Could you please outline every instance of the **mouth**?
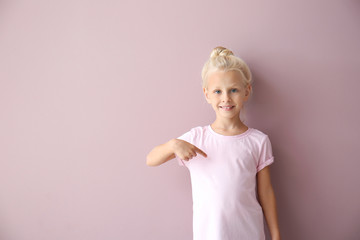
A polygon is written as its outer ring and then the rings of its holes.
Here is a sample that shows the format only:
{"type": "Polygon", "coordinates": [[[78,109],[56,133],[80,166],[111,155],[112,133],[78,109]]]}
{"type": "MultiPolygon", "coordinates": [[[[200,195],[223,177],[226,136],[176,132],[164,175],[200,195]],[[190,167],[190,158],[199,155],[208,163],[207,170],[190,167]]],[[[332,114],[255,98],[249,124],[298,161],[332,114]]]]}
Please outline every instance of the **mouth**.
{"type": "Polygon", "coordinates": [[[235,106],[220,106],[220,108],[224,109],[226,111],[232,110],[235,106]]]}

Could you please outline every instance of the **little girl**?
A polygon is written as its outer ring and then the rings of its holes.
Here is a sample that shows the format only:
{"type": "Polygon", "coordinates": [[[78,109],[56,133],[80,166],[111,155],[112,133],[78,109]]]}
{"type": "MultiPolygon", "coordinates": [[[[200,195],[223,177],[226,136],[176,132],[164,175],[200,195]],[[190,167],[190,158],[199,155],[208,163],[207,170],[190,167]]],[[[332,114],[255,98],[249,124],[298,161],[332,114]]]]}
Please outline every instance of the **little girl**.
{"type": "Polygon", "coordinates": [[[206,99],[216,113],[216,119],[211,125],[195,127],[177,138],[155,147],[147,156],[147,165],[156,166],[175,158],[180,165],[187,167],[190,172],[192,188],[193,208],[193,240],[264,240],[263,212],[265,217],[273,240],[279,240],[280,236],[277,217],[276,202],[271,182],[269,165],[274,161],[271,144],[268,136],[257,129],[248,127],[240,120],[240,112],[252,92],[252,78],[251,73],[246,63],[224,47],[216,47],[212,52],[202,71],[203,91],[206,99]]]}

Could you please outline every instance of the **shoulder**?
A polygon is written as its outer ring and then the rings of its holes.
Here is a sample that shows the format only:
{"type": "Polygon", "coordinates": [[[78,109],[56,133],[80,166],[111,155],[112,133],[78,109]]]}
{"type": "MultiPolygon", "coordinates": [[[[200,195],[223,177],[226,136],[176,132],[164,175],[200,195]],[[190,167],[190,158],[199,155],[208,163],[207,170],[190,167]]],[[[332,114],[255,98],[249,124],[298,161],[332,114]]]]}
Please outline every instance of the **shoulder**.
{"type": "Polygon", "coordinates": [[[207,130],[207,126],[197,126],[192,128],[191,129],[195,132],[202,133],[206,131],[207,130]]]}
{"type": "Polygon", "coordinates": [[[250,132],[249,137],[250,139],[255,141],[259,143],[260,144],[266,141],[269,141],[269,136],[264,132],[260,130],[255,128],[251,128],[251,134],[250,132]]]}
{"type": "Polygon", "coordinates": [[[207,126],[195,126],[197,127],[192,127],[189,131],[194,137],[198,136],[202,136],[206,133],[207,129],[207,126]]]}
{"type": "Polygon", "coordinates": [[[180,139],[188,141],[192,141],[199,136],[203,135],[204,131],[204,127],[200,126],[196,126],[189,129],[179,137],[177,138],[180,139]]]}
{"type": "Polygon", "coordinates": [[[251,135],[253,135],[255,137],[263,138],[269,135],[267,135],[267,134],[260,130],[255,128],[250,129],[252,130],[251,135]]]}
{"type": "Polygon", "coordinates": [[[251,136],[253,145],[260,155],[260,159],[262,155],[265,159],[269,159],[272,155],[272,145],[268,135],[262,131],[261,131],[257,129],[253,129],[251,136]]]}
{"type": "Polygon", "coordinates": [[[193,127],[188,131],[188,135],[191,136],[192,141],[202,141],[207,138],[208,131],[208,127],[206,126],[195,126],[197,127],[193,127]]]}

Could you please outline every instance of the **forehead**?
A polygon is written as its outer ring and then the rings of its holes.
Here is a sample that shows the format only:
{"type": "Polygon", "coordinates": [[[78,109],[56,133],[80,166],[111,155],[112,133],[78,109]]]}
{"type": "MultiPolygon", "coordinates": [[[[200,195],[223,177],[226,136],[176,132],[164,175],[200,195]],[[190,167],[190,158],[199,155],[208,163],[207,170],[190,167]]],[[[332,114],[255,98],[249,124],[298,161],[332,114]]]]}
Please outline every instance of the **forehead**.
{"type": "Polygon", "coordinates": [[[235,70],[226,72],[222,71],[216,71],[210,74],[210,76],[208,78],[208,87],[211,88],[217,88],[228,87],[241,86],[242,82],[242,78],[241,74],[237,71],[233,71],[235,70]]]}

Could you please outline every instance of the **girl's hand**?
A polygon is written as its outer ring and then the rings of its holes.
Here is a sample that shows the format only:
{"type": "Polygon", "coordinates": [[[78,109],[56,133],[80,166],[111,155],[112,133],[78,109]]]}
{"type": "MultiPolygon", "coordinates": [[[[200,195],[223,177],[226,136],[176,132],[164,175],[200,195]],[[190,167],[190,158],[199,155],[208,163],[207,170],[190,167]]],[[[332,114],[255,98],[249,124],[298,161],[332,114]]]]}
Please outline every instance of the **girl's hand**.
{"type": "Polygon", "coordinates": [[[186,141],[179,139],[174,139],[173,144],[173,151],[180,159],[188,161],[189,160],[198,155],[196,154],[198,153],[204,156],[205,157],[207,157],[207,154],[192,144],[186,141]]]}

